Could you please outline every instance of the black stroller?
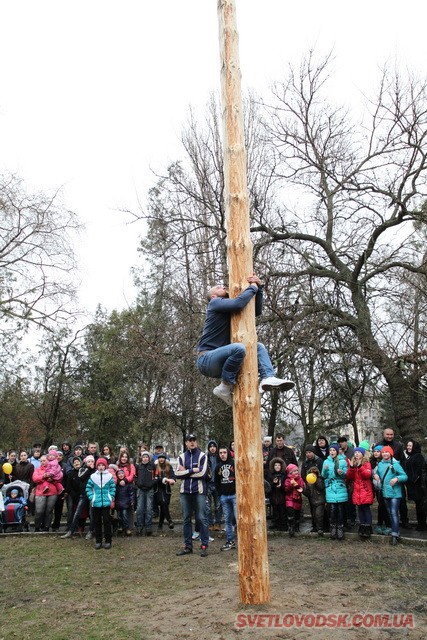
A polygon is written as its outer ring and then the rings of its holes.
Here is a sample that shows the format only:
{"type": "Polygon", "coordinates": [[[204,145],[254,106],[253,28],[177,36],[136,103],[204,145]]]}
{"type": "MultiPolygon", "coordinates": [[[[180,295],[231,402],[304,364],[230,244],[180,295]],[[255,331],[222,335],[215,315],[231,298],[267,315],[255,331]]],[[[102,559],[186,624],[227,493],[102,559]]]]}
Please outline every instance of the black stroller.
{"type": "Polygon", "coordinates": [[[26,517],[27,511],[27,506],[30,484],[17,480],[9,484],[3,486],[1,490],[3,496],[4,510],[0,515],[0,525],[5,533],[11,526],[14,530],[20,532],[24,531],[29,531],[29,524],[26,517]]]}

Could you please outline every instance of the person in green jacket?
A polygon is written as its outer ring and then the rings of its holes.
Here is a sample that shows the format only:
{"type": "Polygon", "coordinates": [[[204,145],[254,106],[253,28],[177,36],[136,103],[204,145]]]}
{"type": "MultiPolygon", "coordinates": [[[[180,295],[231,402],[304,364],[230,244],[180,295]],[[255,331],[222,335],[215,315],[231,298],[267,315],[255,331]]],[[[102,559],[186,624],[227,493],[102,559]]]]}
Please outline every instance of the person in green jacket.
{"type": "Polygon", "coordinates": [[[394,457],[394,450],[389,446],[384,446],[381,451],[382,459],[379,463],[376,468],[375,480],[381,485],[381,490],[391,522],[392,528],[390,543],[395,546],[400,540],[399,521],[399,505],[403,494],[402,485],[407,481],[408,477],[401,465],[394,457]]]}
{"type": "Polygon", "coordinates": [[[321,475],[325,482],[326,496],[326,501],[330,506],[330,525],[331,539],[344,540],[344,506],[348,499],[348,495],[345,478],[348,467],[346,459],[344,455],[340,453],[340,447],[338,443],[332,443],[329,448],[329,455],[323,463],[321,475]]]}

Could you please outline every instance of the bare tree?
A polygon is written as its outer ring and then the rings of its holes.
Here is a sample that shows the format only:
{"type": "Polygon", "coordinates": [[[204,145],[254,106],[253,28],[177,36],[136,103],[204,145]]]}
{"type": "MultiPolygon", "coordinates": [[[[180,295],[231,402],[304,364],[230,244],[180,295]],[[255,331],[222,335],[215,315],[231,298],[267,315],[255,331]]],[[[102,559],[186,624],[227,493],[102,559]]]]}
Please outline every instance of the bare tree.
{"type": "Polygon", "coordinates": [[[0,321],[3,326],[6,321],[14,321],[14,326],[21,327],[29,322],[44,326],[70,314],[65,305],[75,295],[75,261],[72,245],[71,235],[80,228],[75,215],[60,205],[58,192],[51,197],[41,194],[28,194],[25,190],[22,181],[15,176],[2,176],[0,178],[0,321]]]}
{"type": "Polygon", "coordinates": [[[358,339],[361,357],[371,362],[385,379],[390,393],[396,424],[403,436],[421,437],[423,430],[419,422],[414,401],[415,375],[418,379],[427,373],[427,362],[423,363],[409,374],[399,366],[399,344],[402,328],[397,319],[389,314],[389,303],[401,272],[427,275],[426,254],[416,256],[409,250],[415,222],[425,226],[427,217],[421,205],[426,196],[427,161],[427,85],[410,78],[404,81],[399,75],[384,72],[376,99],[371,103],[369,115],[361,125],[352,124],[349,114],[342,109],[330,108],[326,98],[328,59],[316,66],[312,53],[296,74],[291,68],[286,82],[274,86],[274,100],[266,108],[265,135],[270,142],[271,170],[282,189],[282,206],[274,211],[259,210],[253,230],[264,235],[264,244],[272,243],[283,247],[282,260],[271,275],[290,278],[296,283],[308,276],[316,279],[321,290],[335,292],[333,300],[320,299],[311,312],[322,315],[333,331],[348,326],[358,339]],[[299,255],[300,267],[295,271],[286,251],[299,255]]]}

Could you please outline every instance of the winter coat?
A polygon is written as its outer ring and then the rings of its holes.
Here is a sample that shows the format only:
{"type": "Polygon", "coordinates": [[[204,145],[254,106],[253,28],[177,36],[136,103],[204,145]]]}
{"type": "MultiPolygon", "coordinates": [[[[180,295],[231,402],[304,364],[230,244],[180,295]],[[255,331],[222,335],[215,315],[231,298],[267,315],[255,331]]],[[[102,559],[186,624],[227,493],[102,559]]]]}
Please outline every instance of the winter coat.
{"type": "Polygon", "coordinates": [[[62,491],[62,485],[56,482],[52,482],[44,477],[46,473],[46,466],[41,465],[41,466],[33,472],[32,480],[35,485],[35,496],[48,496],[57,495],[62,491]],[[58,484],[61,489],[58,491],[58,484]]]}
{"type": "Polygon", "coordinates": [[[111,507],[114,499],[116,488],[112,475],[107,471],[100,471],[98,470],[90,476],[86,486],[86,494],[92,507],[99,508],[111,507]]]}
{"type": "Polygon", "coordinates": [[[325,484],[324,480],[319,473],[317,473],[312,469],[316,470],[318,466],[312,467],[307,471],[307,475],[310,473],[315,473],[317,479],[315,483],[311,484],[306,481],[303,493],[308,499],[311,505],[314,506],[325,504],[326,499],[325,492],[325,484]]]}
{"type": "Polygon", "coordinates": [[[163,504],[169,501],[172,493],[172,485],[166,480],[175,480],[175,474],[169,461],[167,459],[163,465],[156,464],[154,475],[154,491],[158,504],[163,504]]]}
{"type": "Polygon", "coordinates": [[[321,474],[325,481],[326,497],[326,503],[337,503],[346,502],[348,499],[348,494],[345,480],[347,469],[348,468],[345,456],[339,454],[334,460],[330,454],[323,464],[321,474]],[[335,461],[336,459],[338,468],[342,473],[338,474],[335,461]]]}
{"type": "Polygon", "coordinates": [[[28,461],[26,462],[18,462],[15,467],[14,472],[14,480],[19,480],[31,484],[32,482],[32,477],[35,469],[33,464],[28,461]]]}
{"type": "Polygon", "coordinates": [[[305,484],[301,477],[297,476],[292,478],[288,477],[285,480],[285,501],[286,507],[290,507],[296,510],[301,510],[302,506],[302,492],[298,492],[298,488],[304,489],[305,484]],[[291,481],[294,480],[297,482],[298,486],[294,486],[291,481]]]}
{"type": "Polygon", "coordinates": [[[349,466],[346,475],[346,479],[354,482],[353,483],[352,502],[356,505],[369,505],[373,503],[374,499],[374,494],[372,480],[372,468],[370,462],[365,458],[363,458],[361,466],[349,466]]]}
{"type": "Polygon", "coordinates": [[[116,510],[124,510],[135,506],[135,486],[131,483],[124,479],[124,485],[120,485],[120,480],[118,481],[116,486],[115,501],[115,506],[116,510]]]}
{"type": "Polygon", "coordinates": [[[276,458],[279,458],[284,461],[285,465],[293,464],[298,465],[297,459],[296,458],[294,449],[285,445],[281,448],[275,447],[271,448],[268,459],[268,463],[270,466],[271,461],[276,458]]]}
{"type": "Polygon", "coordinates": [[[315,455],[313,459],[307,459],[307,458],[302,462],[301,469],[300,473],[303,480],[305,481],[306,480],[306,476],[309,471],[310,467],[316,466],[320,474],[323,464],[323,460],[317,456],[315,455]]]}
{"type": "Polygon", "coordinates": [[[194,449],[188,449],[178,456],[177,467],[175,474],[177,478],[183,480],[180,487],[180,493],[196,494],[196,493],[206,495],[207,488],[206,485],[206,478],[208,463],[207,456],[197,447],[194,449]],[[192,470],[196,468],[200,469],[196,473],[192,470]]]}
{"type": "Polygon", "coordinates": [[[418,500],[425,494],[424,480],[424,476],[426,472],[426,462],[424,457],[421,453],[421,448],[418,442],[413,441],[413,449],[411,454],[408,454],[408,457],[405,462],[404,469],[407,474],[408,478],[406,485],[408,497],[409,500],[418,500]]]}
{"type": "Polygon", "coordinates": [[[286,501],[285,491],[286,469],[286,465],[282,458],[272,458],[269,464],[269,472],[267,478],[267,480],[271,487],[271,491],[269,495],[271,504],[276,505],[285,505],[286,501]],[[281,467],[279,472],[275,471],[274,467],[276,463],[280,463],[281,467]]]}
{"type": "Polygon", "coordinates": [[[381,460],[376,469],[377,474],[380,478],[381,482],[381,490],[384,498],[401,498],[403,494],[402,488],[402,484],[406,482],[408,478],[400,463],[395,458],[391,458],[388,462],[381,460]],[[390,480],[395,477],[399,480],[395,485],[390,485],[390,480]]]}
{"type": "Polygon", "coordinates": [[[323,462],[328,457],[329,447],[329,443],[327,439],[323,436],[319,436],[316,441],[315,445],[315,453],[323,462]],[[325,449],[323,451],[320,447],[318,443],[319,439],[324,439],[326,443],[325,449]]]}
{"type": "Polygon", "coordinates": [[[151,460],[146,464],[140,463],[137,467],[137,473],[135,479],[136,486],[141,490],[148,491],[154,487],[154,468],[151,460]]]}

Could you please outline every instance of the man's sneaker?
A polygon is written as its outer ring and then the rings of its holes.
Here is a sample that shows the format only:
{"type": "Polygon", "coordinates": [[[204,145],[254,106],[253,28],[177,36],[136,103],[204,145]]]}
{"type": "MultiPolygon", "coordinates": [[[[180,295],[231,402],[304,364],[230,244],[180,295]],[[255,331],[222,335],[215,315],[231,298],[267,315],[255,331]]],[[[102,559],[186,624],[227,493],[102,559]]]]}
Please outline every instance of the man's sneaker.
{"type": "Polygon", "coordinates": [[[102,543],[96,543],[95,545],[95,549],[98,550],[100,550],[102,547],[102,543]]]}
{"type": "Polygon", "coordinates": [[[87,540],[91,540],[93,537],[93,533],[90,531],[86,534],[85,539],[87,540]]]}
{"type": "Polygon", "coordinates": [[[192,535],[192,540],[198,540],[200,537],[200,533],[196,531],[194,531],[192,535]]]}
{"type": "Polygon", "coordinates": [[[70,538],[74,535],[73,534],[70,530],[68,531],[63,535],[59,537],[62,539],[65,539],[70,538]]]}
{"type": "Polygon", "coordinates": [[[231,386],[229,387],[225,387],[221,384],[219,385],[213,389],[213,394],[217,397],[224,401],[228,406],[232,406],[232,399],[233,397],[231,391],[231,386]]]}
{"type": "Polygon", "coordinates": [[[203,557],[207,557],[208,555],[208,547],[205,545],[201,545],[201,551],[200,556],[203,557]]]}
{"type": "Polygon", "coordinates": [[[236,547],[236,545],[234,541],[228,541],[221,547],[221,551],[226,551],[237,548],[236,547]]]}
{"type": "Polygon", "coordinates": [[[277,378],[277,377],[272,376],[263,379],[260,384],[259,387],[260,394],[264,391],[270,391],[274,389],[278,389],[280,391],[287,391],[291,389],[295,386],[295,383],[289,380],[277,378]]]}
{"type": "Polygon", "coordinates": [[[210,536],[209,537],[208,539],[209,543],[214,542],[214,538],[210,536]]]}
{"type": "Polygon", "coordinates": [[[104,542],[103,548],[108,550],[109,549],[110,549],[112,545],[110,544],[112,543],[107,542],[105,544],[104,542]]]}
{"type": "Polygon", "coordinates": [[[176,556],[181,556],[190,554],[194,553],[192,549],[188,547],[185,547],[181,549],[176,553],[176,556]]]}

